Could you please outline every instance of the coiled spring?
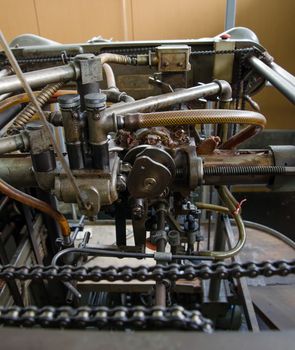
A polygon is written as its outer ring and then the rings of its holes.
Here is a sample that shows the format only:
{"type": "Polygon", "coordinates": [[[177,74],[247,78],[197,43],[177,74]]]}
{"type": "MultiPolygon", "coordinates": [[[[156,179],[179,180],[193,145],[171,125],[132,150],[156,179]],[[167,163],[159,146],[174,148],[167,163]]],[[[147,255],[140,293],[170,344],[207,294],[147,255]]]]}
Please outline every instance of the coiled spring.
{"type": "Polygon", "coordinates": [[[204,176],[226,176],[247,175],[282,175],[286,173],[286,167],[282,166],[217,166],[211,167],[205,167],[204,170],[204,176]]]}
{"type": "MultiPolygon", "coordinates": [[[[16,117],[14,121],[7,131],[7,134],[11,135],[16,133],[24,128],[24,127],[31,119],[36,112],[36,110],[35,106],[31,103],[29,103],[16,117]]],[[[57,91],[61,88],[64,83],[63,82],[59,82],[57,83],[49,84],[42,89],[40,93],[37,97],[37,100],[41,106],[42,107],[47,103],[54,94],[57,91]]]]}

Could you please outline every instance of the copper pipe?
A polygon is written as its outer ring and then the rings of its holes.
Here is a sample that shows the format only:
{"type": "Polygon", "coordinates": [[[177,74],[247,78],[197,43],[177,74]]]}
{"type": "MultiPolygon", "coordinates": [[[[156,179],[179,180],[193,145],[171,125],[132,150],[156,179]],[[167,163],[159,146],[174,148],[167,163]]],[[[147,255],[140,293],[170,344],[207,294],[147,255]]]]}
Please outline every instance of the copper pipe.
{"type": "Polygon", "coordinates": [[[122,119],[123,123],[123,129],[133,131],[142,128],[158,126],[192,125],[195,124],[226,124],[230,123],[247,124],[261,129],[265,127],[266,121],[265,117],[257,112],[240,110],[229,110],[221,109],[223,110],[213,109],[212,110],[206,109],[198,109],[196,110],[183,110],[159,112],[128,114],[122,119]]]}
{"type": "Polygon", "coordinates": [[[240,252],[244,245],[246,241],[246,234],[245,227],[238,208],[239,203],[235,199],[227,188],[226,186],[221,186],[218,190],[220,196],[223,201],[227,206],[230,213],[234,219],[239,232],[239,238],[237,244],[231,249],[227,251],[203,251],[199,252],[199,255],[204,256],[208,256],[213,257],[218,260],[226,259],[236,255],[240,252]]]}
{"type": "Polygon", "coordinates": [[[231,137],[226,141],[222,144],[221,144],[219,148],[224,149],[232,149],[244,141],[252,137],[261,132],[261,131],[264,127],[252,125],[250,125],[231,137]]]}
{"type": "Polygon", "coordinates": [[[194,204],[196,205],[198,209],[203,209],[209,211],[213,211],[222,213],[228,215],[230,214],[230,212],[229,208],[222,206],[209,203],[197,202],[194,204]]]}
{"type": "Polygon", "coordinates": [[[61,213],[54,209],[48,204],[25,193],[13,187],[1,179],[0,180],[0,192],[9,197],[24,204],[39,210],[42,212],[47,214],[55,220],[60,226],[63,237],[69,237],[71,232],[70,227],[66,218],[61,213]]]}

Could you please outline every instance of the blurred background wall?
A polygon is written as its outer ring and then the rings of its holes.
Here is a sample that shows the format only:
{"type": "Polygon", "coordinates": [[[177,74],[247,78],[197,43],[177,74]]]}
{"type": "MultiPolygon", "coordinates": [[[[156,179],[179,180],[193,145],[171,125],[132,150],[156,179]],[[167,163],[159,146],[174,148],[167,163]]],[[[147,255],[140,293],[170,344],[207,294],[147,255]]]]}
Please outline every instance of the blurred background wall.
{"type": "MultiPolygon", "coordinates": [[[[62,43],[84,42],[95,36],[100,35],[107,39],[120,40],[184,39],[214,36],[224,30],[226,0],[85,0],[0,0],[0,17],[1,29],[9,40],[20,34],[29,33],[37,34],[62,43]]],[[[244,26],[254,30],[261,42],[275,58],[276,62],[295,74],[294,58],[295,54],[294,26],[295,16],[295,0],[237,0],[236,26],[244,26]]],[[[295,129],[294,106],[273,88],[267,88],[255,97],[262,107],[262,112],[268,117],[268,128],[295,129]]]]}

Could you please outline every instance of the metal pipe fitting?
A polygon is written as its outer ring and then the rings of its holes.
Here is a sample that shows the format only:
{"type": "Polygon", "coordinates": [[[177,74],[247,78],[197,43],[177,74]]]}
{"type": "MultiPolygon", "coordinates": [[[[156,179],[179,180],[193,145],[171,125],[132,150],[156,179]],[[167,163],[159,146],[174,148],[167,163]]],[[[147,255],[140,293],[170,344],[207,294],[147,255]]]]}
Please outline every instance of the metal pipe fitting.
{"type": "Polygon", "coordinates": [[[79,111],[80,105],[80,95],[66,95],[58,97],[58,101],[61,111],[62,117],[62,121],[64,128],[66,145],[71,169],[82,169],[84,166],[84,158],[83,154],[82,143],[81,116],[79,111]]]}
{"type": "Polygon", "coordinates": [[[85,102],[87,111],[89,142],[91,146],[92,162],[94,169],[107,170],[109,169],[109,158],[108,145],[107,134],[104,128],[100,113],[105,109],[106,105],[106,95],[101,93],[93,93],[85,96],[85,102]]]}
{"type": "Polygon", "coordinates": [[[13,186],[19,187],[20,185],[24,187],[37,187],[37,183],[32,168],[32,161],[30,156],[21,156],[14,154],[7,157],[0,157],[0,178],[7,182],[13,186]]]}
{"type": "Polygon", "coordinates": [[[117,89],[116,81],[115,78],[114,73],[110,65],[106,63],[104,63],[103,66],[102,65],[106,77],[107,85],[108,89],[112,89],[113,88],[117,89]]]}
{"type": "MultiPolygon", "coordinates": [[[[68,65],[55,67],[24,73],[25,78],[29,85],[33,88],[38,88],[48,84],[59,82],[63,82],[75,79],[80,76],[80,68],[76,65],[70,64],[68,65]]],[[[11,92],[15,92],[23,89],[22,83],[16,75],[5,77],[0,79],[0,95],[6,93],[11,92]]]]}
{"type": "Polygon", "coordinates": [[[20,150],[24,151],[29,149],[29,140],[26,134],[22,133],[20,134],[3,138],[0,138],[0,154],[3,154],[20,150]]]}

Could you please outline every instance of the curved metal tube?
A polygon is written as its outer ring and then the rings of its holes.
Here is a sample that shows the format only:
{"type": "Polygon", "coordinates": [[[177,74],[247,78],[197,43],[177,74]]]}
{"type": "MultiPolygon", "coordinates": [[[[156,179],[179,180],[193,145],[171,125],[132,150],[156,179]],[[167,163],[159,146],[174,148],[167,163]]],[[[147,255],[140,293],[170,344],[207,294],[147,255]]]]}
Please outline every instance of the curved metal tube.
{"type": "Polygon", "coordinates": [[[219,148],[222,149],[231,149],[235,147],[246,140],[250,139],[252,137],[261,132],[264,127],[252,125],[249,126],[243,129],[236,134],[231,137],[222,144],[221,144],[219,148]]]}
{"type": "Polygon", "coordinates": [[[71,230],[67,220],[64,215],[54,209],[48,204],[23,192],[22,192],[15,188],[11,186],[1,179],[0,180],[0,192],[11,198],[24,204],[39,210],[44,213],[47,214],[55,220],[60,226],[63,237],[69,237],[71,230]]]}
{"type": "MultiPolygon", "coordinates": [[[[243,219],[244,226],[250,228],[260,230],[273,236],[281,240],[295,250],[295,242],[286,236],[282,233],[269,227],[255,222],[244,220],[243,219]]],[[[233,224],[235,224],[235,220],[234,222],[231,218],[230,222],[233,224]]]]}
{"type": "Polygon", "coordinates": [[[239,238],[237,243],[235,247],[227,251],[202,251],[198,254],[202,256],[212,257],[215,259],[221,260],[229,258],[238,254],[243,247],[246,241],[246,233],[242,218],[237,210],[237,206],[236,206],[231,198],[228,194],[228,190],[226,186],[220,186],[219,191],[220,197],[225,203],[228,207],[229,211],[233,217],[237,226],[239,233],[239,238]]]}
{"type": "Polygon", "coordinates": [[[196,205],[198,209],[203,209],[208,211],[212,211],[219,212],[225,214],[230,214],[230,210],[226,207],[209,203],[197,202],[194,204],[196,205]]]}
{"type": "Polygon", "coordinates": [[[103,67],[106,78],[107,84],[108,89],[114,88],[118,88],[117,87],[115,79],[114,73],[110,65],[106,63],[105,63],[101,66],[103,67]]]}

